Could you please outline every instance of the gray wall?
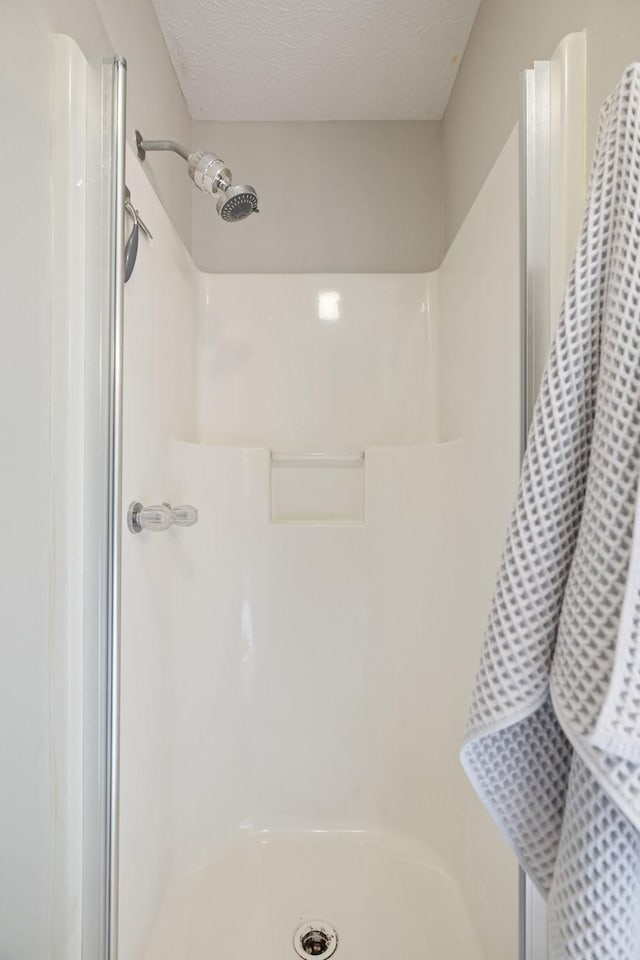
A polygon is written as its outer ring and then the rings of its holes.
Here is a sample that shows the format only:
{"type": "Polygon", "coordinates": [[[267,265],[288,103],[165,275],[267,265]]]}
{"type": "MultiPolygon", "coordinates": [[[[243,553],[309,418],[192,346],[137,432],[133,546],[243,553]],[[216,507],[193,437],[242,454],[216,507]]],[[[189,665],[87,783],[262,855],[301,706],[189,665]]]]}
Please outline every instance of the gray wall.
{"type": "Polygon", "coordinates": [[[450,245],[517,119],[518,109],[519,73],[538,59],[548,58],[564,35],[587,28],[588,60],[588,147],[591,154],[600,105],[628,63],[640,58],[640,2],[636,0],[498,0],[483,0],[447,108],[443,124],[444,190],[445,194],[445,246],[450,245]]]}
{"type": "Polygon", "coordinates": [[[196,190],[192,190],[193,230],[192,252],[198,268],[211,272],[417,272],[437,268],[443,253],[443,220],[440,124],[433,121],[391,121],[385,122],[193,123],[192,144],[216,151],[228,163],[237,182],[250,182],[259,192],[261,213],[240,224],[226,224],[217,217],[213,203],[196,190]]]}

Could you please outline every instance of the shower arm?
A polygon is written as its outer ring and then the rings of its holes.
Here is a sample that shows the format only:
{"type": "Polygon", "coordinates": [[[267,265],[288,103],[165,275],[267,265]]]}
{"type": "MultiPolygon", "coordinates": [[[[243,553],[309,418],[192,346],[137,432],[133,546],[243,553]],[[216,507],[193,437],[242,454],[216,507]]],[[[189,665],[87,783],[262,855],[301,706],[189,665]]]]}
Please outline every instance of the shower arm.
{"type": "Polygon", "coordinates": [[[138,158],[144,162],[147,151],[169,151],[174,152],[181,156],[184,160],[188,161],[190,156],[189,151],[180,144],[171,140],[144,140],[139,131],[136,131],[136,139],[138,158]]]}

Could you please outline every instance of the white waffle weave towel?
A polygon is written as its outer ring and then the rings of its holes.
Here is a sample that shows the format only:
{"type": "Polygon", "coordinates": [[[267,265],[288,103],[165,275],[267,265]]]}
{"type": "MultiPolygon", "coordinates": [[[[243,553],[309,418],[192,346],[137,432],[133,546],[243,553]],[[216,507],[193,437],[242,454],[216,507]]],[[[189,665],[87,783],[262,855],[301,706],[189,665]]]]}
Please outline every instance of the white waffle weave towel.
{"type": "Polygon", "coordinates": [[[602,109],[585,217],[556,336],[535,409],[519,491],[507,538],[475,688],[462,759],[470,779],[539,889],[548,897],[551,960],[640,960],[640,342],[640,64],[630,66],[602,109]]]}

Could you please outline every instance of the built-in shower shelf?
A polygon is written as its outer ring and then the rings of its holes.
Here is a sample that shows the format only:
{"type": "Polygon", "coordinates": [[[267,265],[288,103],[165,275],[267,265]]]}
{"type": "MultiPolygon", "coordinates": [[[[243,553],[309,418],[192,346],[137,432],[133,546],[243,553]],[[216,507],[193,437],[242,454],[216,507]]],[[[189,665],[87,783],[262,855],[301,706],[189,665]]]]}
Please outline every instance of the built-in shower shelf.
{"type": "Polygon", "coordinates": [[[364,479],[365,451],[272,451],[270,457],[270,518],[273,523],[312,523],[360,524],[364,522],[364,479]]]}
{"type": "Polygon", "coordinates": [[[348,452],[350,453],[326,452],[275,451],[271,450],[271,461],[279,466],[298,467],[324,467],[359,468],[363,466],[365,455],[364,451],[348,452]]]}

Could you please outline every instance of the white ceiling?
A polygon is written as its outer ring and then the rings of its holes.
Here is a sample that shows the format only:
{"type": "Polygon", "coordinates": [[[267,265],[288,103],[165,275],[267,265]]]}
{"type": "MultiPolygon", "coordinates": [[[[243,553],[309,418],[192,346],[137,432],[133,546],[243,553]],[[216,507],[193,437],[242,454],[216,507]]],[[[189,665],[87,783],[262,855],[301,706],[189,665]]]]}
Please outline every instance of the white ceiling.
{"type": "Polygon", "coordinates": [[[190,112],[195,119],[233,121],[430,119],[442,117],[480,0],[152,0],[190,112]]]}

